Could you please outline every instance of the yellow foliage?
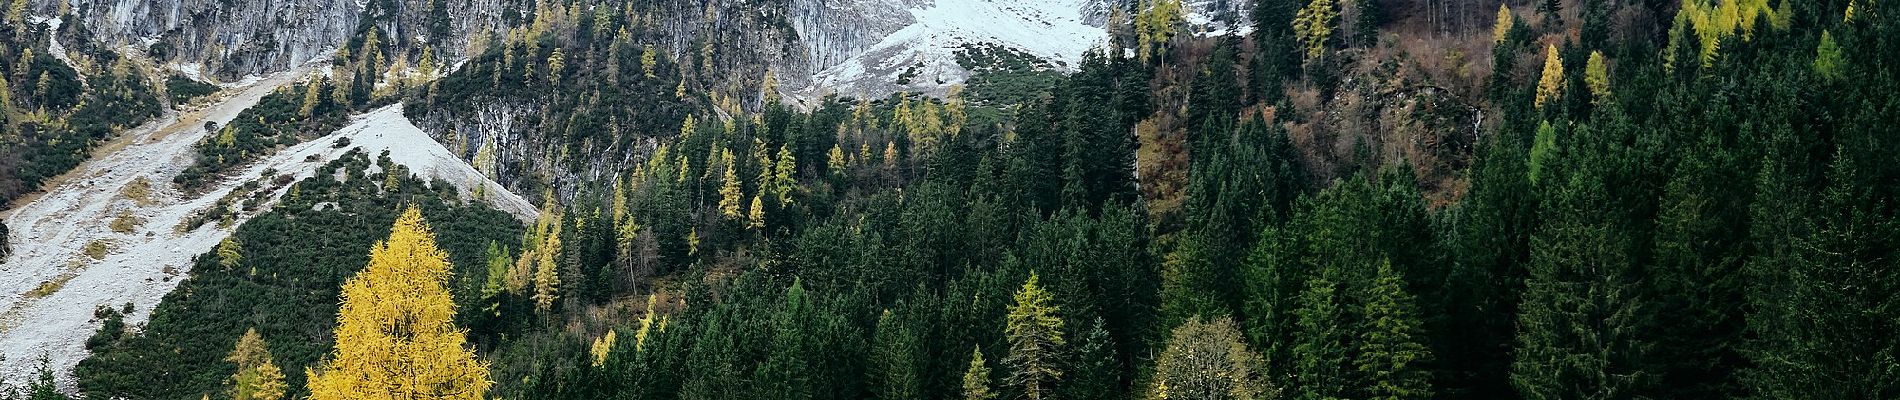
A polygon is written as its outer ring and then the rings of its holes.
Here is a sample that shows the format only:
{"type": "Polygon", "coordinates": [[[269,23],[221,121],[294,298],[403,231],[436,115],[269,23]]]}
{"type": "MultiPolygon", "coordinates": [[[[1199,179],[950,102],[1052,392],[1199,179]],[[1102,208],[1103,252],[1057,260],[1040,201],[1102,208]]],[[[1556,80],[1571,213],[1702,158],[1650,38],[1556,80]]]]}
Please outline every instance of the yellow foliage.
{"type": "Polygon", "coordinates": [[[760,197],[755,195],[751,201],[747,222],[747,227],[753,229],[758,229],[763,227],[764,223],[764,218],[763,211],[764,207],[760,197]]]}
{"type": "Polygon", "coordinates": [[[617,335],[615,330],[609,330],[607,334],[602,337],[595,340],[590,347],[590,355],[592,356],[593,366],[598,367],[603,365],[611,351],[617,340],[617,335]]]}
{"type": "Polygon", "coordinates": [[[720,198],[718,204],[722,216],[726,218],[737,219],[742,217],[740,202],[743,197],[740,182],[733,164],[733,156],[729,150],[724,150],[721,155],[721,159],[724,163],[724,171],[722,175],[722,185],[719,191],[720,198]]]}
{"type": "Polygon", "coordinates": [[[1546,53],[1546,58],[1541,77],[1537,90],[1535,100],[1535,107],[1542,108],[1549,101],[1554,100],[1560,96],[1564,83],[1562,60],[1554,45],[1548,45],[1546,53]]]}
{"type": "Polygon", "coordinates": [[[1145,60],[1154,55],[1158,55],[1160,48],[1168,43],[1177,33],[1178,27],[1184,19],[1181,2],[1177,0],[1152,0],[1137,14],[1135,22],[1139,45],[1138,58],[1145,60]]]}
{"type": "Polygon", "coordinates": [[[283,380],[285,374],[274,364],[268,346],[253,327],[241,337],[225,360],[238,365],[237,372],[226,382],[232,385],[230,395],[233,400],[277,400],[283,398],[287,388],[283,380]]]}
{"type": "Polygon", "coordinates": [[[1611,95],[1609,78],[1605,59],[1600,51],[1592,51],[1588,59],[1585,72],[1586,83],[1591,92],[1594,102],[1603,102],[1611,95]]]}
{"type": "Polygon", "coordinates": [[[1319,57],[1324,54],[1326,43],[1330,37],[1333,29],[1333,21],[1338,15],[1338,11],[1335,7],[1333,0],[1312,0],[1307,6],[1298,11],[1293,26],[1295,35],[1305,50],[1304,54],[1306,60],[1310,61],[1319,57]]]}
{"type": "Polygon", "coordinates": [[[556,258],[561,253],[562,243],[560,236],[560,231],[562,224],[562,216],[554,212],[551,222],[541,234],[542,244],[535,250],[536,258],[533,282],[534,286],[533,298],[536,304],[537,311],[545,313],[550,311],[554,303],[558,299],[561,280],[559,273],[559,265],[556,258]]]}
{"type": "Polygon", "coordinates": [[[648,299],[646,311],[639,322],[639,326],[635,336],[636,341],[635,346],[636,350],[643,350],[645,342],[656,325],[656,316],[657,294],[650,294],[648,299]]]}
{"type": "Polygon", "coordinates": [[[1494,44],[1502,44],[1507,37],[1514,24],[1514,16],[1510,9],[1504,4],[1500,3],[1500,5],[1495,24],[1493,34],[1494,44]]]}
{"type": "Polygon", "coordinates": [[[445,286],[453,273],[445,252],[437,248],[433,234],[416,208],[411,207],[395,221],[388,239],[372,246],[368,266],[343,284],[334,350],[316,371],[308,371],[310,399],[481,399],[491,384],[486,363],[479,361],[465,345],[465,331],[454,324],[455,304],[445,286]]]}

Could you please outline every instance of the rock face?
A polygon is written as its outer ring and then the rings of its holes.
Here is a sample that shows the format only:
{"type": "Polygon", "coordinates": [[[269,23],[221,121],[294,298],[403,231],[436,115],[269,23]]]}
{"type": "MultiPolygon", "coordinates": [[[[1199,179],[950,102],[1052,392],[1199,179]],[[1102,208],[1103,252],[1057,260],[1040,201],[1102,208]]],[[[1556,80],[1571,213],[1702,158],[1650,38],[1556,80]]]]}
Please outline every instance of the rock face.
{"type": "Polygon", "coordinates": [[[34,0],[34,9],[47,13],[56,12],[60,1],[69,1],[70,12],[77,16],[99,40],[112,47],[131,46],[141,48],[160,62],[176,64],[179,70],[202,73],[202,77],[230,80],[282,71],[328,56],[361,30],[374,25],[386,39],[390,37],[436,48],[437,56],[447,60],[460,59],[470,33],[494,26],[506,4],[503,0],[365,0],[361,1],[277,0],[34,0]]]}
{"type": "Polygon", "coordinates": [[[71,11],[93,31],[98,39],[114,47],[130,45],[148,48],[155,58],[180,64],[187,71],[200,68],[204,74],[230,78],[280,71],[325,56],[356,30],[363,5],[350,1],[185,0],[79,0],[71,4],[71,11]]]}

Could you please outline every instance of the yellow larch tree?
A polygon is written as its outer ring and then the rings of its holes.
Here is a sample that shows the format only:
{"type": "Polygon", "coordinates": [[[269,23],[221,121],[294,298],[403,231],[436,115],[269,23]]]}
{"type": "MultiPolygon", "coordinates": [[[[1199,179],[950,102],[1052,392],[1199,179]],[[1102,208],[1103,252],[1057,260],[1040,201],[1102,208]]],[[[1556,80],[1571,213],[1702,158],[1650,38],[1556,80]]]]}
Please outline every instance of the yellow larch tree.
{"type": "Polygon", "coordinates": [[[1333,21],[1338,15],[1338,11],[1334,6],[1333,0],[1312,0],[1308,5],[1297,12],[1293,25],[1295,35],[1304,50],[1304,59],[1310,62],[1324,54],[1325,48],[1333,30],[1333,21]]]}
{"type": "Polygon", "coordinates": [[[721,158],[724,163],[724,171],[722,175],[722,185],[719,191],[720,198],[718,204],[722,217],[736,219],[742,217],[740,204],[743,195],[741,191],[741,184],[733,164],[733,157],[729,149],[721,153],[721,158]]]}
{"type": "Polygon", "coordinates": [[[1493,38],[1495,44],[1501,44],[1506,40],[1510,31],[1515,23],[1513,14],[1506,4],[1500,3],[1499,9],[1494,27],[1493,38]]]}
{"type": "Polygon", "coordinates": [[[1585,72],[1585,81],[1591,93],[1593,103],[1600,103],[1608,99],[1611,94],[1609,77],[1605,58],[1600,51],[1592,51],[1587,61],[1585,72]]]}
{"type": "Polygon", "coordinates": [[[465,344],[465,331],[454,324],[455,305],[446,285],[453,272],[445,252],[436,247],[433,233],[416,208],[410,207],[396,220],[387,239],[372,246],[368,266],[343,284],[339,311],[335,349],[315,371],[307,371],[311,400],[352,399],[481,399],[492,384],[486,363],[479,360],[465,344]]]}
{"type": "Polygon", "coordinates": [[[1564,83],[1562,59],[1554,45],[1547,46],[1545,63],[1542,71],[1542,75],[1537,90],[1534,103],[1537,108],[1543,108],[1546,103],[1554,100],[1561,95],[1564,83]]]}
{"type": "Polygon", "coordinates": [[[278,400],[284,397],[286,389],[283,372],[274,364],[268,346],[253,327],[242,335],[232,351],[224,360],[238,365],[237,372],[232,375],[227,382],[231,386],[229,396],[235,400],[278,400]]]}

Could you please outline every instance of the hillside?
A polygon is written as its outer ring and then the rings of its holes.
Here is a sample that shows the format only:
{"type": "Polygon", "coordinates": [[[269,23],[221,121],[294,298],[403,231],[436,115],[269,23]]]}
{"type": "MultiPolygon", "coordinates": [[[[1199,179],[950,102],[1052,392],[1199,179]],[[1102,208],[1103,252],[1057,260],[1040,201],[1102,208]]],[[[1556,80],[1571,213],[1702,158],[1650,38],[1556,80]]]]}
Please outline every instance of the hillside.
{"type": "Polygon", "coordinates": [[[368,2],[125,0],[113,4],[28,0],[11,9],[2,45],[0,192],[17,199],[5,216],[0,381],[40,399],[651,398],[712,399],[886,398],[1043,399],[1891,398],[1899,396],[1900,324],[1900,194],[1900,111],[1900,3],[1865,0],[1111,0],[1018,2],[983,0],[396,0],[368,2]]]}

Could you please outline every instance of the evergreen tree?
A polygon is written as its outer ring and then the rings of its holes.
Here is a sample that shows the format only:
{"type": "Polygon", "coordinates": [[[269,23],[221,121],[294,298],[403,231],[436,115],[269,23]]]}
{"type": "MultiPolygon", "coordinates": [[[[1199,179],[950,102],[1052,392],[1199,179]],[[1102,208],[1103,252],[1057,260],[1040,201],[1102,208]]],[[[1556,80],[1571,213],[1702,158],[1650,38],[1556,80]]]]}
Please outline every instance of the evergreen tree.
{"type": "Polygon", "coordinates": [[[1363,323],[1357,343],[1357,369],[1365,377],[1367,386],[1360,391],[1372,399],[1387,400],[1424,399],[1432,397],[1429,380],[1429,371],[1424,368],[1431,356],[1429,351],[1420,341],[1419,323],[1413,297],[1404,289],[1404,282],[1388,261],[1379,266],[1376,277],[1365,296],[1366,302],[1362,311],[1363,323]]]}
{"type": "Polygon", "coordinates": [[[1089,330],[1077,343],[1068,379],[1061,385],[1062,398],[1085,399],[1109,399],[1120,395],[1123,390],[1120,386],[1120,368],[1115,350],[1115,344],[1106,328],[1104,320],[1098,316],[1089,330]]]}
{"type": "Polygon", "coordinates": [[[1295,398],[1303,400],[1323,400],[1348,398],[1349,394],[1348,355],[1346,348],[1349,332],[1340,325],[1345,323],[1342,310],[1338,304],[1336,286],[1328,277],[1317,277],[1307,281],[1307,287],[1300,297],[1300,307],[1296,312],[1299,332],[1296,336],[1298,341],[1292,350],[1296,383],[1295,398]]]}
{"type": "Polygon", "coordinates": [[[920,353],[921,349],[915,333],[910,328],[908,324],[896,318],[888,309],[878,319],[872,345],[872,354],[874,393],[877,398],[894,400],[922,398],[923,394],[920,353]]]}
{"type": "Polygon", "coordinates": [[[1064,323],[1058,316],[1059,308],[1053,304],[1053,296],[1039,285],[1039,276],[1033,272],[1014,297],[1015,302],[1009,307],[1005,332],[1010,346],[1010,351],[1004,362],[1013,368],[1011,382],[1021,387],[1027,397],[1032,400],[1040,400],[1048,397],[1056,382],[1064,373],[1056,368],[1061,346],[1065,344],[1062,331],[1064,323]]]}
{"type": "Polygon", "coordinates": [[[473,352],[464,346],[464,331],[454,325],[455,306],[445,285],[450,280],[451,268],[444,252],[436,247],[434,236],[417,209],[411,207],[396,220],[388,239],[372,247],[368,266],[344,284],[338,317],[336,349],[319,368],[308,372],[311,399],[403,399],[424,398],[447,399],[480,399],[491,385],[486,363],[475,358],[473,352]]]}

